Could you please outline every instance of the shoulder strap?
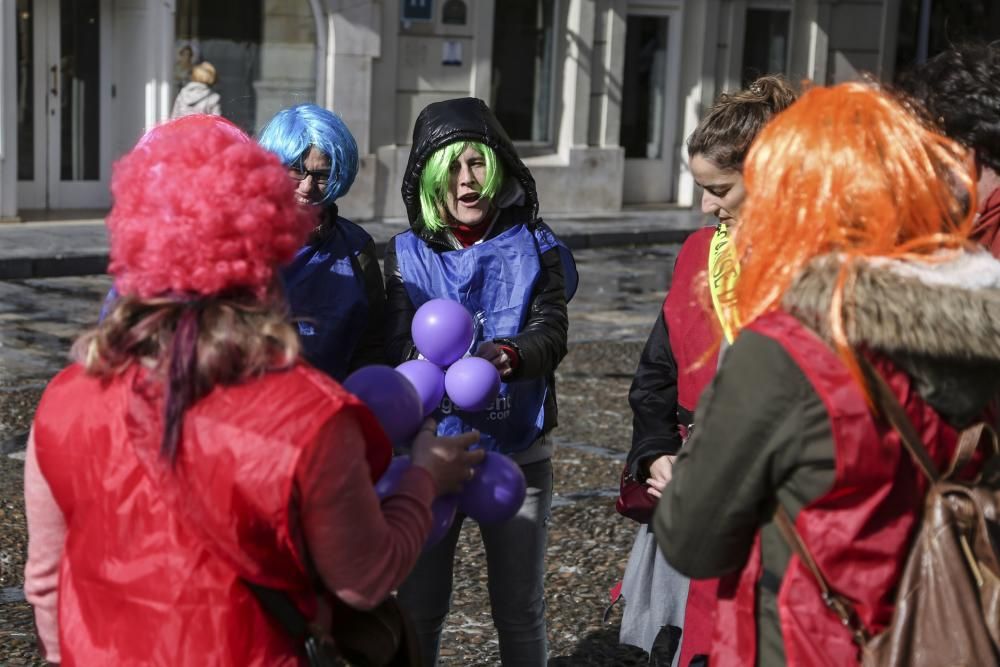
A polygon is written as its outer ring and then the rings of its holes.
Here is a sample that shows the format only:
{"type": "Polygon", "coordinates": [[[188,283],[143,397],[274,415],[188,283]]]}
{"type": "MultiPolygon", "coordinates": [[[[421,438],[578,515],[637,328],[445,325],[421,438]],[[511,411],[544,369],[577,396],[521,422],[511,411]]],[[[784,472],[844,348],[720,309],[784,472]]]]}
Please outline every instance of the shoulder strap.
{"type": "Polygon", "coordinates": [[[250,589],[267,613],[276,620],[295,642],[303,647],[306,654],[307,664],[311,667],[339,667],[346,664],[341,659],[335,642],[329,632],[308,620],[296,606],[289,595],[283,591],[255,584],[245,579],[240,580],[250,589]]]}
{"type": "Polygon", "coordinates": [[[310,633],[310,628],[306,618],[296,606],[288,595],[280,590],[255,584],[245,579],[241,579],[244,585],[251,590],[262,606],[286,631],[294,639],[302,642],[310,633]]]}
{"type": "Polygon", "coordinates": [[[775,522],[783,537],[795,554],[811,573],[819,588],[823,602],[841,621],[843,625],[851,631],[854,641],[859,647],[863,647],[869,638],[869,634],[859,619],[853,606],[847,599],[832,591],[826,579],[783,506],[779,504],[774,515],[775,522]]]}

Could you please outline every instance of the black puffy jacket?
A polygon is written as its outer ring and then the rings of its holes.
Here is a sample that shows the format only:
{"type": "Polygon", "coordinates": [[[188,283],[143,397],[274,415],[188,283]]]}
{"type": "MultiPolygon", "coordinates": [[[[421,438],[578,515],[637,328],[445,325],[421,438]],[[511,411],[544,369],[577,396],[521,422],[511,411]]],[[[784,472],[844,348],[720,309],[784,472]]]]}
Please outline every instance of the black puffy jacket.
{"type": "MultiPolygon", "coordinates": [[[[538,202],[534,179],[517,154],[512,142],[485,103],[475,98],[463,98],[430,104],[420,113],[415,124],[409,159],[402,185],[402,195],[411,228],[415,234],[437,252],[449,252],[457,249],[452,235],[445,230],[435,233],[424,226],[419,201],[420,174],[427,159],[440,148],[457,141],[472,141],[488,145],[503,162],[505,178],[515,177],[524,191],[523,202],[502,210],[484,242],[519,224],[533,228],[542,222],[537,216],[538,202]]],[[[563,266],[557,248],[541,254],[542,272],[533,290],[527,322],[516,336],[496,341],[514,347],[518,352],[521,362],[507,382],[546,376],[549,385],[543,430],[547,432],[556,426],[557,409],[555,392],[554,371],[567,352],[568,321],[563,266]]],[[[395,238],[388,243],[384,261],[386,292],[386,356],[390,364],[397,364],[417,356],[410,333],[410,325],[416,309],[407,294],[396,258],[395,238]]]]}

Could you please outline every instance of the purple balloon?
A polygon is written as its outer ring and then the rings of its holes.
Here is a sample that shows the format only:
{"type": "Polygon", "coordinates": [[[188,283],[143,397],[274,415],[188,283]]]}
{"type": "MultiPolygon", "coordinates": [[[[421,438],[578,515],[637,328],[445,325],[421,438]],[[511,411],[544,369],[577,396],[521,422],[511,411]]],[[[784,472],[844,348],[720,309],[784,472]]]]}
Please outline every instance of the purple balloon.
{"type": "Polygon", "coordinates": [[[472,480],[465,484],[459,496],[459,510],[482,524],[496,523],[508,520],[515,516],[523,503],[526,493],[526,480],[519,466],[508,457],[495,452],[487,452],[485,459],[477,468],[476,473],[472,480]]]}
{"type": "Polygon", "coordinates": [[[410,456],[394,456],[386,470],[373,487],[379,499],[383,499],[395,492],[403,472],[410,467],[411,462],[410,456]]]}
{"type": "Polygon", "coordinates": [[[409,445],[423,420],[423,411],[421,399],[413,385],[408,379],[391,367],[382,365],[374,365],[361,368],[353,373],[344,381],[343,386],[364,402],[373,413],[389,438],[395,445],[409,445]]]}
{"type": "Polygon", "coordinates": [[[411,324],[411,333],[413,341],[418,350],[426,359],[445,368],[462,357],[469,349],[473,341],[474,327],[471,315],[461,303],[446,299],[432,299],[421,306],[416,312],[411,324]]]}
{"type": "Polygon", "coordinates": [[[458,500],[457,496],[452,494],[437,497],[432,504],[431,508],[432,512],[432,524],[431,531],[425,543],[424,548],[429,548],[440,542],[450,529],[457,511],[458,500]]]}
{"type": "Polygon", "coordinates": [[[456,362],[449,367],[445,376],[445,386],[447,394],[453,403],[462,410],[471,411],[478,411],[487,408],[495,399],[499,391],[501,380],[498,372],[492,363],[480,357],[467,357],[456,362]]]}
{"type": "Polygon", "coordinates": [[[422,401],[423,413],[425,417],[431,414],[440,403],[445,391],[445,378],[444,373],[437,365],[425,360],[411,360],[397,366],[396,370],[409,380],[413,385],[422,401]]]}

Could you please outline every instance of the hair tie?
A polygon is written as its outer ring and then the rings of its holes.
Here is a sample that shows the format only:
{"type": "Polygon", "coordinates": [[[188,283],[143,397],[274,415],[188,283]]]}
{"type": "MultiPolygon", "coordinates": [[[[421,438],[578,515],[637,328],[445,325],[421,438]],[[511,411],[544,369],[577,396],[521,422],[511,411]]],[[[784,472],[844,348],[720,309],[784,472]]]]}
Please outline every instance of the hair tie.
{"type": "Polygon", "coordinates": [[[749,89],[752,94],[757,95],[762,95],[764,91],[762,83],[755,82],[750,85],[749,89]]]}

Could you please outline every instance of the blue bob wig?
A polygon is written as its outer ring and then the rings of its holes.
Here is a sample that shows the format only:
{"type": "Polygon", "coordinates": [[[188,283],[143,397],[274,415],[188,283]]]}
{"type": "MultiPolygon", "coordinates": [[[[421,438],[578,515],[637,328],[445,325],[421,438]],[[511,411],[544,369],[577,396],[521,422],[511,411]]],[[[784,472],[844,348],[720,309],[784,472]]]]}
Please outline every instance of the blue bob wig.
{"type": "Polygon", "coordinates": [[[312,145],[330,158],[331,166],[328,185],[320,204],[327,207],[348,192],[356,176],[359,164],[358,149],[355,139],[341,118],[332,112],[315,104],[301,104],[280,110],[268,123],[261,132],[258,139],[260,145],[278,156],[283,164],[287,167],[302,163],[312,145]]]}

